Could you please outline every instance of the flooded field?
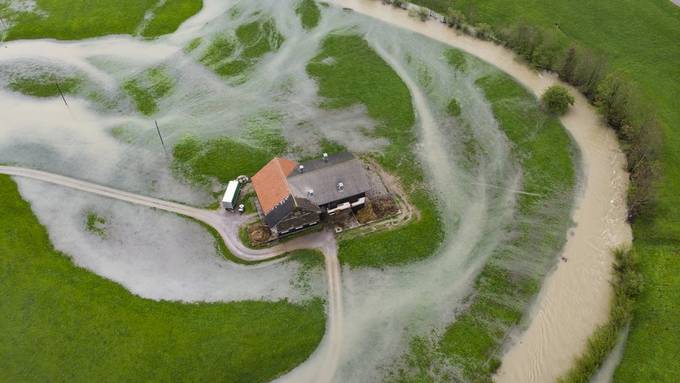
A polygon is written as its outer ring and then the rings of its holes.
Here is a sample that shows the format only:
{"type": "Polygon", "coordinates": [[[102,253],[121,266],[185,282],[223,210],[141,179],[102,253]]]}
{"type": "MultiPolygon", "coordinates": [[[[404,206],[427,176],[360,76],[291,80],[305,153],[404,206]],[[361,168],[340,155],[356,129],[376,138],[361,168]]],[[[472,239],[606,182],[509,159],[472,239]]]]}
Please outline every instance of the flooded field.
{"type": "MultiPolygon", "coordinates": [[[[436,252],[426,259],[399,266],[342,268],[342,302],[334,312],[343,324],[306,363],[282,377],[281,381],[381,381],[406,368],[414,338],[437,342],[474,295],[476,278],[494,254],[510,254],[503,265],[506,270],[540,276],[556,266],[561,247],[552,244],[533,248],[528,258],[511,241],[524,181],[521,161],[478,81],[500,75],[497,68],[457,51],[458,65],[452,65],[446,42],[501,67],[537,95],[555,80],[530,72],[499,48],[441,32],[440,26],[408,19],[405,12],[383,9],[378,2],[339,1],[386,21],[382,22],[333,6],[321,6],[318,24],[308,29],[301,23],[293,2],[285,1],[210,1],[174,33],[154,40],[115,36],[72,42],[48,40],[6,42],[0,54],[0,156],[0,162],[44,170],[161,198],[204,206],[211,204],[220,184],[192,184],[173,167],[172,148],[190,137],[202,142],[226,137],[251,149],[272,152],[272,142],[285,142],[279,153],[297,158],[317,156],[328,141],[359,154],[379,153],[390,144],[362,104],[327,109],[307,68],[329,35],[360,35],[401,80],[412,98],[417,144],[401,149],[414,152],[423,171],[430,196],[436,202],[445,237],[436,252]],[[64,99],[51,88],[49,97],[35,97],[35,82],[49,79],[65,85],[64,99]],[[461,112],[453,117],[448,110],[454,99],[461,112]],[[158,122],[168,153],[163,150],[154,121],[158,122]],[[331,355],[333,369],[326,364],[321,355],[331,355]],[[403,25],[419,34],[389,24],[403,25]]],[[[196,223],[168,214],[25,180],[19,182],[20,191],[50,235],[51,242],[77,264],[118,283],[137,295],[151,299],[193,302],[226,302],[252,299],[301,301],[326,295],[323,271],[317,269],[309,278],[310,289],[299,288],[300,265],[292,261],[245,268],[220,258],[212,236],[196,223]],[[104,236],[87,231],[87,216],[92,213],[104,218],[104,236]]],[[[600,125],[583,99],[578,99],[576,109],[563,122],[579,146],[592,141],[591,148],[574,149],[573,162],[585,165],[580,184],[582,206],[573,216],[577,224],[564,251],[569,263],[556,268],[534,308],[535,315],[517,348],[510,348],[498,378],[540,382],[561,372],[554,363],[568,363],[594,325],[604,318],[608,294],[589,294],[606,288],[610,262],[607,246],[630,237],[621,221],[623,193],[607,204],[600,196],[625,190],[620,169],[622,159],[611,134],[584,129],[600,125]],[[571,337],[554,329],[572,308],[585,305],[591,309],[568,319],[571,337]],[[555,355],[548,344],[557,340],[569,351],[555,355]],[[603,232],[598,226],[602,217],[612,220],[603,232]],[[551,300],[570,302],[562,306],[550,305],[551,300]]],[[[436,377],[463,376],[455,360],[438,361],[436,377]]],[[[565,190],[562,210],[542,209],[542,216],[568,214],[577,190],[565,190]]],[[[567,236],[562,226],[546,227],[533,220],[520,222],[541,233],[567,236]]],[[[333,57],[321,65],[334,65],[333,57]]],[[[529,309],[518,301],[516,309],[529,309]]]]}

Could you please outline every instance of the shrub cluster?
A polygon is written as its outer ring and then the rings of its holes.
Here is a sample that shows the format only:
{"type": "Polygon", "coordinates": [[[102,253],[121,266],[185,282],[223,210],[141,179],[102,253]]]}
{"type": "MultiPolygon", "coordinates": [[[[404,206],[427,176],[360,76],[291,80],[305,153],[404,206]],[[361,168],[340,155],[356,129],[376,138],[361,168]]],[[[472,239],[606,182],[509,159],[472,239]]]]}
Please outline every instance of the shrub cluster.
{"type": "Polygon", "coordinates": [[[556,115],[564,115],[568,110],[570,106],[574,104],[574,97],[570,95],[567,89],[559,85],[553,85],[542,95],[541,100],[542,106],[550,113],[556,115]]]}
{"type": "Polygon", "coordinates": [[[407,2],[402,0],[382,0],[383,4],[388,4],[398,8],[401,8],[406,9],[407,7],[407,2]]]}

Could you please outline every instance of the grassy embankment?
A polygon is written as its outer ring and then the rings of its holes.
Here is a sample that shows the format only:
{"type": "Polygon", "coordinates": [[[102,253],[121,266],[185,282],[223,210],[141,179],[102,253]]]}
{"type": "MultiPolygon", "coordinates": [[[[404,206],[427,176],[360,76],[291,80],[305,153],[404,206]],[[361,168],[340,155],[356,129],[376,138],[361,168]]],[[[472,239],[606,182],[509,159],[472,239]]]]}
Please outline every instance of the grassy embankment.
{"type": "MultiPolygon", "coordinates": [[[[116,34],[133,34],[143,21],[145,13],[157,6],[158,0],[126,0],[120,1],[86,0],[37,0],[36,4],[40,12],[17,12],[10,9],[8,0],[0,0],[0,16],[11,25],[5,40],[52,38],[63,40],[74,40],[116,34]]],[[[185,20],[199,11],[202,6],[202,0],[168,0],[165,4],[154,11],[154,16],[142,33],[144,37],[153,37],[172,32],[185,20]]]]}
{"type": "Polygon", "coordinates": [[[263,19],[254,21],[238,26],[234,32],[229,31],[221,33],[213,38],[202,52],[199,61],[221,76],[229,78],[234,77],[245,80],[241,75],[245,74],[262,59],[265,54],[277,50],[285,39],[278,31],[273,19],[263,19]]]}
{"type": "Polygon", "coordinates": [[[203,381],[207,380],[265,382],[294,367],[306,359],[318,344],[324,332],[323,304],[318,299],[300,306],[284,302],[239,302],[224,304],[184,304],[175,302],[146,300],[131,294],[120,286],[76,266],[64,255],[53,248],[44,229],[33,215],[29,205],[21,199],[15,185],[8,177],[0,176],[0,268],[0,287],[3,292],[0,309],[0,381],[36,381],[203,381]]]}
{"type": "Polygon", "coordinates": [[[633,224],[635,252],[639,258],[645,286],[636,304],[623,359],[615,375],[615,382],[673,382],[680,374],[680,365],[675,358],[680,352],[680,323],[676,320],[680,315],[680,205],[680,112],[676,96],[680,93],[680,38],[680,8],[666,0],[636,1],[562,1],[558,0],[538,1],[496,0],[478,1],[416,0],[444,14],[450,6],[462,10],[470,22],[488,24],[498,30],[521,23],[540,27],[552,36],[548,44],[559,50],[571,44],[578,44],[604,56],[613,70],[632,80],[639,91],[634,94],[656,111],[664,136],[661,158],[661,173],[656,204],[642,213],[633,224]]]}
{"type": "Polygon", "coordinates": [[[356,239],[340,241],[340,262],[353,266],[371,266],[375,267],[405,263],[421,259],[431,255],[435,252],[443,237],[441,225],[435,203],[428,195],[428,189],[424,182],[423,172],[413,152],[413,146],[416,141],[414,129],[415,117],[408,89],[393,69],[378,56],[360,36],[331,35],[324,40],[321,52],[308,64],[307,71],[318,83],[320,96],[325,97],[322,106],[329,109],[345,108],[357,104],[363,104],[367,109],[368,115],[378,123],[375,134],[390,140],[390,144],[381,154],[376,154],[376,158],[385,169],[399,177],[413,204],[420,210],[421,219],[398,229],[372,234],[356,239]],[[332,64],[324,64],[323,60],[330,57],[335,58],[332,64]]]}

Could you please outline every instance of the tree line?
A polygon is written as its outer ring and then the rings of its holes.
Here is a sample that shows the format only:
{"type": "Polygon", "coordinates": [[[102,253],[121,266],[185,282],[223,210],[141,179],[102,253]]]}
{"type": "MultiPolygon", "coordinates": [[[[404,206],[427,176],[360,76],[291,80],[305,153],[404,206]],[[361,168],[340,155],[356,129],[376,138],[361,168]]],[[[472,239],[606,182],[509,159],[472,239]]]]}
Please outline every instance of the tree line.
{"type": "Polygon", "coordinates": [[[630,174],[630,185],[627,197],[630,222],[642,214],[651,211],[656,201],[656,183],[660,176],[659,156],[661,150],[662,136],[660,126],[653,108],[641,100],[639,92],[630,79],[622,72],[610,69],[607,59],[602,55],[576,44],[566,46],[555,31],[526,24],[519,24],[498,30],[484,23],[471,24],[463,11],[450,8],[445,16],[445,20],[448,25],[465,33],[501,44],[511,49],[535,68],[556,72],[560,79],[574,86],[596,106],[609,126],[616,132],[627,159],[627,169],[630,174]]]}

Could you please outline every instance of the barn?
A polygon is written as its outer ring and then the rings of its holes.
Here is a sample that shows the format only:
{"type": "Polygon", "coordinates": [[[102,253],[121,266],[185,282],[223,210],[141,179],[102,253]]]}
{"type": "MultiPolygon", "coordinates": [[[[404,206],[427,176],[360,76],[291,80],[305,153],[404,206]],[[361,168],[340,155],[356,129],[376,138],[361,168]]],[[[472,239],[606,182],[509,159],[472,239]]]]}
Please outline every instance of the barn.
{"type": "Polygon", "coordinates": [[[318,224],[324,215],[333,215],[349,209],[358,209],[366,203],[366,193],[370,187],[368,177],[362,162],[349,151],[332,155],[325,154],[320,158],[300,163],[293,160],[278,157],[273,159],[251,178],[259,204],[260,212],[266,225],[273,231],[281,235],[288,234],[318,224]]]}

